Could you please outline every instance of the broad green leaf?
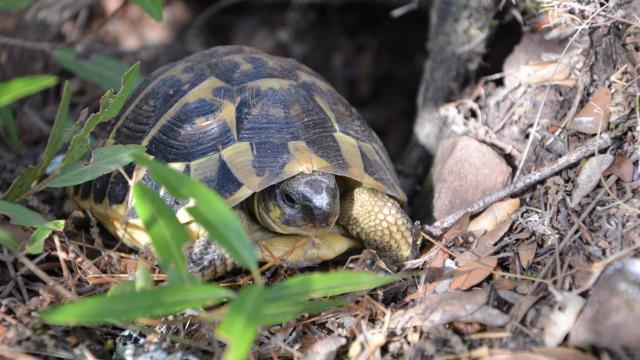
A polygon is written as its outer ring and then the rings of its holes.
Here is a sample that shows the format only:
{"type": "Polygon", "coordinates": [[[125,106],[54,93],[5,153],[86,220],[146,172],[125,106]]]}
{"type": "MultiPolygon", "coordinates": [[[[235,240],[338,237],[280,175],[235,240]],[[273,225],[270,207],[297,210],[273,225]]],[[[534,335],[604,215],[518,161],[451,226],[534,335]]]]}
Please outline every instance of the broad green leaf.
{"type": "Polygon", "coordinates": [[[11,219],[11,223],[15,225],[33,227],[51,227],[47,221],[38,213],[20,205],[11,203],[6,201],[0,200],[0,214],[8,216],[11,219]]]}
{"type": "Polygon", "coordinates": [[[269,301],[288,301],[292,299],[302,299],[338,295],[346,293],[371,289],[398,280],[399,277],[366,272],[338,271],[337,272],[321,273],[308,273],[297,275],[275,285],[269,289],[269,301]]]}
{"type": "Polygon", "coordinates": [[[48,223],[46,227],[41,227],[35,230],[31,236],[29,241],[26,245],[25,250],[30,254],[39,254],[43,252],[44,242],[52,232],[52,231],[57,230],[62,231],[65,224],[65,220],[55,220],[48,223]]]}
{"type": "Polygon", "coordinates": [[[77,160],[61,169],[52,179],[47,186],[52,187],[65,187],[83,183],[96,178],[102,175],[112,172],[117,169],[124,166],[133,161],[132,154],[141,154],[145,152],[145,146],[134,144],[129,145],[114,145],[97,148],[94,153],[90,163],[88,165],[84,165],[81,160],[77,160]]]}
{"type": "Polygon", "coordinates": [[[58,81],[57,77],[52,75],[32,75],[16,78],[15,78],[5,82],[0,82],[0,107],[6,106],[20,99],[36,93],[55,85],[58,81]]]}
{"type": "Polygon", "coordinates": [[[60,166],[62,168],[74,162],[82,157],[89,148],[89,140],[91,131],[100,123],[110,120],[116,117],[133,91],[135,86],[135,81],[139,73],[139,63],[136,63],[128,70],[124,74],[122,78],[122,85],[118,93],[114,94],[112,90],[108,90],[102,98],[100,102],[100,107],[98,112],[91,115],[87,120],[82,130],[75,135],[71,140],[67,153],[60,166]]]}
{"type": "Polygon", "coordinates": [[[154,285],[151,273],[147,265],[143,260],[139,260],[138,265],[136,272],[135,285],[135,291],[141,291],[153,288],[153,284],[154,285]]]}
{"type": "Polygon", "coordinates": [[[162,185],[175,197],[181,199],[193,199],[195,204],[187,209],[189,214],[201,225],[207,230],[211,238],[220,245],[242,266],[252,271],[255,278],[261,281],[255,256],[253,246],[237,216],[220,196],[211,189],[201,182],[174,170],[159,162],[142,155],[135,155],[134,157],[137,163],[146,167],[153,178],[162,185]]]}
{"type": "Polygon", "coordinates": [[[51,132],[49,136],[42,161],[36,167],[28,167],[10,186],[3,198],[9,201],[14,201],[19,199],[33,187],[42,175],[55,156],[60,150],[64,144],[64,125],[67,123],[69,115],[69,109],[71,94],[69,84],[66,80],[63,86],[62,98],[60,102],[51,132]]]}
{"type": "MultiPolygon", "coordinates": [[[[127,69],[126,65],[116,59],[100,55],[94,55],[88,58],[80,58],[76,50],[71,48],[57,48],[52,53],[53,59],[61,66],[81,78],[106,89],[117,89],[120,85],[120,80],[121,76],[127,69]]],[[[138,73],[133,82],[139,82],[138,73]]]]}
{"type": "Polygon", "coordinates": [[[110,297],[111,296],[128,293],[132,292],[136,292],[135,285],[135,281],[131,280],[126,280],[117,283],[110,288],[107,293],[106,296],[110,297]]]}
{"type": "Polygon", "coordinates": [[[20,244],[14,239],[12,235],[1,228],[0,229],[0,245],[2,245],[13,251],[19,251],[20,248],[20,244]]]}
{"type": "Polygon", "coordinates": [[[229,306],[228,312],[225,315],[223,321],[219,324],[216,333],[220,339],[228,345],[222,358],[227,360],[244,359],[248,357],[259,327],[261,310],[264,305],[266,300],[264,296],[266,289],[261,285],[254,285],[243,288],[229,306]]]}
{"type": "Polygon", "coordinates": [[[297,316],[303,314],[316,314],[328,309],[340,307],[346,304],[346,300],[334,300],[305,301],[299,300],[292,301],[274,302],[265,301],[262,308],[259,320],[261,326],[269,326],[283,323],[293,319],[297,316]]]}
{"type": "Polygon", "coordinates": [[[102,324],[128,322],[144,317],[159,317],[177,313],[189,309],[193,309],[216,304],[226,299],[235,296],[233,292],[213,284],[192,284],[190,285],[175,285],[158,287],[138,292],[117,293],[110,296],[104,295],[93,296],[81,299],[75,302],[62,305],[47,309],[40,313],[41,318],[47,323],[61,325],[97,325],[102,324]]]}
{"type": "Polygon", "coordinates": [[[189,241],[188,235],[184,227],[177,219],[173,211],[160,197],[156,192],[137,182],[133,188],[133,196],[135,209],[151,238],[158,262],[160,266],[167,275],[171,284],[187,284],[198,281],[187,271],[187,262],[185,254],[185,247],[189,241]]]}
{"type": "Polygon", "coordinates": [[[15,151],[19,151],[22,147],[22,143],[20,138],[18,134],[18,130],[16,122],[13,113],[9,107],[5,106],[6,107],[0,107],[0,130],[4,131],[4,132],[10,143],[12,147],[15,151]]]}
{"type": "Polygon", "coordinates": [[[14,12],[18,12],[24,10],[30,6],[35,0],[0,0],[0,11],[14,12]]]}
{"type": "Polygon", "coordinates": [[[137,5],[141,8],[154,19],[159,22],[163,20],[163,0],[133,0],[133,3],[137,5]]]}

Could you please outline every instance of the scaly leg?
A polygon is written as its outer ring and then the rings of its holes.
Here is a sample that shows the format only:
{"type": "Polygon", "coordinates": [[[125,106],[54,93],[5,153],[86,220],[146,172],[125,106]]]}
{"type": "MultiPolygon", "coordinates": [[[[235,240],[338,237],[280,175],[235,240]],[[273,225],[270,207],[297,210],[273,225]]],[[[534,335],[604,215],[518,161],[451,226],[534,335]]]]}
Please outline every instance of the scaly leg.
{"type": "Polygon", "coordinates": [[[338,223],[346,228],[349,233],[357,239],[362,241],[365,247],[376,250],[381,257],[394,263],[405,261],[414,257],[416,252],[419,238],[419,231],[397,202],[382,192],[372,189],[360,187],[341,195],[341,209],[338,223]]]}

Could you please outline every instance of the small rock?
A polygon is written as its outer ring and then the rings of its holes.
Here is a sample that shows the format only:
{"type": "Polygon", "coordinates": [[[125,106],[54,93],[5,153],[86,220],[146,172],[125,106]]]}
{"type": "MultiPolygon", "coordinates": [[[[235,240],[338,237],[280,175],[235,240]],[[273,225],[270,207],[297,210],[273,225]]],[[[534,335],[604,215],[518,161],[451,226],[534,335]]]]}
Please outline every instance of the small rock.
{"type": "Polygon", "coordinates": [[[331,336],[322,339],[316,342],[305,352],[304,359],[330,360],[335,359],[338,349],[342,346],[346,344],[346,340],[344,337],[336,336],[331,336]]]}
{"type": "Polygon", "coordinates": [[[625,349],[634,352],[640,351],[640,333],[637,328],[640,323],[640,258],[629,258],[615,262],[608,266],[603,272],[594,286],[590,295],[569,336],[569,341],[571,345],[583,347],[596,346],[617,350],[625,349]]]}
{"type": "Polygon", "coordinates": [[[433,167],[434,201],[434,216],[438,221],[450,214],[468,207],[483,197],[500,189],[509,183],[511,176],[511,169],[504,160],[492,148],[469,137],[464,136],[460,137],[449,137],[440,143],[433,167]]]}

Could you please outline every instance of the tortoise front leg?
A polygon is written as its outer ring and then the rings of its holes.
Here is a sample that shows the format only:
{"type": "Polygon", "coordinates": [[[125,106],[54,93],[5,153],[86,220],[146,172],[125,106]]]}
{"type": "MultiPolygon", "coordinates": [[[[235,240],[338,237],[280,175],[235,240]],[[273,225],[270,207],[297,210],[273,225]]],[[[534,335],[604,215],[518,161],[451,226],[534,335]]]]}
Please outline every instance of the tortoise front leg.
{"type": "MultiPolygon", "coordinates": [[[[236,213],[244,226],[245,230],[255,244],[256,259],[260,262],[282,263],[292,267],[302,267],[319,263],[336,257],[351,248],[362,246],[358,241],[333,231],[318,236],[304,235],[283,235],[270,232],[264,228],[240,210],[236,209],[236,213]]],[[[221,276],[239,266],[228,254],[224,249],[208,239],[207,232],[198,224],[193,222],[186,225],[187,230],[194,242],[187,250],[188,263],[189,271],[206,280],[212,279],[221,276]]]]}
{"type": "Polygon", "coordinates": [[[419,237],[419,231],[398,203],[382,192],[372,189],[360,187],[341,195],[341,209],[338,221],[350,234],[364,243],[365,247],[376,250],[382,258],[396,263],[408,260],[414,257],[419,237]]]}

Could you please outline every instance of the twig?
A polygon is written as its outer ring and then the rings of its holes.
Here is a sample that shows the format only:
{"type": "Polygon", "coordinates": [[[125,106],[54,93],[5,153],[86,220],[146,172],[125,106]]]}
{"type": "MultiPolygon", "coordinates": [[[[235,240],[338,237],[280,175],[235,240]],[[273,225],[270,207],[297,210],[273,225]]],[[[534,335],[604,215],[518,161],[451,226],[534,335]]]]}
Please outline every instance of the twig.
{"type": "Polygon", "coordinates": [[[54,280],[48,275],[27,258],[23,255],[19,253],[15,253],[16,258],[26,267],[33,273],[37,276],[49,286],[53,288],[57,293],[63,297],[68,300],[76,300],[78,297],[66,289],[54,280]]]}
{"type": "Polygon", "coordinates": [[[0,44],[19,47],[35,50],[38,50],[47,52],[51,52],[53,49],[53,44],[44,42],[37,42],[21,39],[14,38],[0,35],[0,44]]]}
{"type": "MultiPolygon", "coordinates": [[[[543,96],[534,121],[533,127],[522,157],[515,175],[514,180],[518,179],[523,168],[531,148],[534,138],[537,134],[537,130],[544,106],[552,84],[550,80],[546,86],[543,96]]],[[[562,60],[571,46],[583,29],[588,28],[592,19],[609,5],[609,3],[607,3],[592,14],[585,22],[585,24],[580,26],[571,38],[560,55],[558,61],[551,74],[550,78],[553,79],[557,71],[562,60]]]]}
{"type": "Polygon", "coordinates": [[[599,137],[595,137],[586,142],[583,146],[562,157],[555,162],[535,172],[522,177],[509,185],[494,193],[486,196],[467,208],[450,215],[444,219],[435,223],[430,226],[424,225],[424,231],[439,235],[456,222],[466,213],[476,213],[484,209],[490,205],[504,198],[509,197],[531,186],[576,163],[599,150],[609,147],[612,143],[612,136],[608,133],[604,133],[599,137]]]}

